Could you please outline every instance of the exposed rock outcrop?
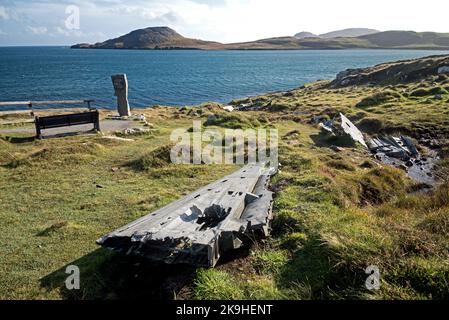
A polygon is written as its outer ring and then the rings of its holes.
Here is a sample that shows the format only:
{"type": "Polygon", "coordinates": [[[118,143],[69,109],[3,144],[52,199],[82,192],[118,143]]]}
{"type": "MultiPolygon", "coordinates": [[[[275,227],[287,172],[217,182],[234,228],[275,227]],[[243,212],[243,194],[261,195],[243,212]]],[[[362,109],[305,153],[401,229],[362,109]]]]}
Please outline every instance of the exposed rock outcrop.
{"type": "Polygon", "coordinates": [[[335,80],[331,82],[328,86],[333,88],[357,85],[364,85],[368,84],[381,85],[403,83],[407,83],[424,79],[428,77],[445,73],[449,73],[449,55],[433,56],[424,58],[408,60],[404,60],[395,62],[380,64],[373,67],[358,69],[348,69],[338,74],[335,80]]]}

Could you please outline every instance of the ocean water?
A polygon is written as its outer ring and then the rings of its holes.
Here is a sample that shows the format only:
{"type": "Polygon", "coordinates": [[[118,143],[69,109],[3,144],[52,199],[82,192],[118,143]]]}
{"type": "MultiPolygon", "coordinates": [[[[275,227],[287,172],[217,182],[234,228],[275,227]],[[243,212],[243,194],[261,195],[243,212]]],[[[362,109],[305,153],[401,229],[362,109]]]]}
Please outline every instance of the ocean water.
{"type": "Polygon", "coordinates": [[[305,51],[203,51],[191,50],[169,51],[109,50],[76,50],[65,47],[0,47],[0,101],[41,100],[82,99],[94,99],[96,107],[115,108],[115,98],[110,76],[119,73],[126,73],[129,81],[129,98],[132,107],[145,107],[158,104],[178,106],[193,105],[208,101],[215,101],[225,103],[235,99],[253,95],[296,88],[306,83],[320,79],[333,79],[337,73],[348,68],[365,67],[384,62],[447,53],[440,51],[406,50],[339,50],[305,51]]]}

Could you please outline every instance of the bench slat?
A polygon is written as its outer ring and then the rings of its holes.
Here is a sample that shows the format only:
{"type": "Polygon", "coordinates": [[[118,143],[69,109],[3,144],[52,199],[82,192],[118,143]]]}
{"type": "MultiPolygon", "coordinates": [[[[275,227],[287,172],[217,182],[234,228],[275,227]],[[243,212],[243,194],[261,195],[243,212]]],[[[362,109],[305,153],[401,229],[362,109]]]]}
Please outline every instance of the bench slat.
{"type": "Polygon", "coordinates": [[[72,114],[60,115],[41,117],[36,117],[35,121],[37,136],[40,137],[41,135],[41,129],[48,129],[62,127],[67,126],[71,126],[87,124],[92,123],[94,124],[94,129],[99,130],[99,111],[94,111],[92,112],[87,112],[72,114]]]}
{"type": "Polygon", "coordinates": [[[0,106],[12,106],[17,105],[15,106],[24,105],[43,105],[64,104],[80,104],[91,103],[95,101],[93,100],[56,100],[54,101],[16,101],[6,102],[0,101],[0,106]]]}

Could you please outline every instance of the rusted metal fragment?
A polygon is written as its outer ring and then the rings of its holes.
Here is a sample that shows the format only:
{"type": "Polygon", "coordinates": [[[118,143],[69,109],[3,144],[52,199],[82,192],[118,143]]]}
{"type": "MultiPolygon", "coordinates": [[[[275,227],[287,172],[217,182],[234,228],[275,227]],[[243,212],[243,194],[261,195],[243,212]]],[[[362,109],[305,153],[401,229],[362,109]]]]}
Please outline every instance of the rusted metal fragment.
{"type": "Polygon", "coordinates": [[[150,259],[167,263],[184,263],[211,267],[215,266],[222,252],[239,248],[250,233],[257,232],[266,236],[269,232],[269,226],[272,216],[273,193],[267,189],[270,177],[277,171],[262,164],[247,165],[240,170],[200,189],[164,207],[114,231],[97,240],[99,245],[122,253],[140,255],[150,259]]]}

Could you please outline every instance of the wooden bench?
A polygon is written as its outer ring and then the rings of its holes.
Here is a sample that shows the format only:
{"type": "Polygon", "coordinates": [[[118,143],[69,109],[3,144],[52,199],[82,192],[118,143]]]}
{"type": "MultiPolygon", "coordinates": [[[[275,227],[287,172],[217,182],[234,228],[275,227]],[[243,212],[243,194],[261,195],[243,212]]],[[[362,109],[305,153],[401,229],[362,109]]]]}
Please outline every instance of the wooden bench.
{"type": "Polygon", "coordinates": [[[81,125],[93,123],[94,127],[94,130],[100,131],[99,114],[98,110],[93,111],[80,113],[60,115],[40,117],[36,116],[35,118],[36,134],[37,138],[41,139],[42,135],[41,130],[44,129],[58,128],[60,127],[81,125]]]}
{"type": "Polygon", "coordinates": [[[61,127],[81,125],[93,123],[94,125],[94,130],[100,131],[99,116],[98,110],[91,108],[91,103],[95,100],[60,100],[58,101],[26,101],[4,102],[0,102],[0,107],[16,105],[16,106],[25,105],[30,109],[31,115],[34,119],[36,130],[36,135],[38,139],[42,138],[42,130],[61,127]],[[39,117],[34,114],[33,107],[35,105],[59,105],[61,104],[85,104],[89,111],[80,113],[60,115],[39,117]]]}

